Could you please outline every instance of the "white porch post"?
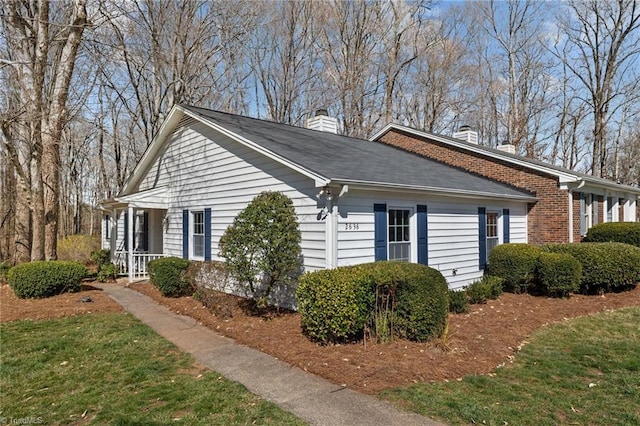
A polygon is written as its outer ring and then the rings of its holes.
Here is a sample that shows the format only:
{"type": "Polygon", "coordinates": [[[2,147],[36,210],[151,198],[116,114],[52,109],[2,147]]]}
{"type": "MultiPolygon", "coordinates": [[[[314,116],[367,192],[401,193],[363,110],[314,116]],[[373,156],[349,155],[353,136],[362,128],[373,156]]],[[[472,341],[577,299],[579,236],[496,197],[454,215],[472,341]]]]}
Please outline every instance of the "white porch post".
{"type": "Polygon", "coordinates": [[[134,234],[133,236],[134,228],[134,223],[135,219],[134,210],[133,206],[129,205],[128,208],[128,219],[127,223],[128,227],[127,232],[127,250],[128,272],[128,277],[129,283],[133,282],[133,272],[134,261],[133,257],[134,247],[134,234]]]}
{"type": "Polygon", "coordinates": [[[574,230],[573,221],[573,194],[572,190],[568,190],[568,214],[569,218],[568,227],[569,234],[568,237],[569,237],[568,241],[569,243],[573,243],[574,242],[574,238],[573,234],[574,230]]]}

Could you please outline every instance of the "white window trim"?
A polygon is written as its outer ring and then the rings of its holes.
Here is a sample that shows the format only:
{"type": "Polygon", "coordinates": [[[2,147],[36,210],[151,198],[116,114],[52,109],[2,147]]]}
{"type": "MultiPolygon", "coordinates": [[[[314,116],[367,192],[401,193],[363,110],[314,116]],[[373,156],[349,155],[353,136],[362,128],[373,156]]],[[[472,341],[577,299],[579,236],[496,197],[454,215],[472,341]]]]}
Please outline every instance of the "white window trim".
{"type": "Polygon", "coordinates": [[[491,249],[490,251],[489,246],[489,239],[487,231],[488,219],[489,214],[497,214],[496,228],[497,238],[498,241],[496,247],[504,243],[504,233],[503,218],[502,209],[491,208],[487,208],[486,212],[485,223],[485,236],[487,263],[491,249]]]}
{"type": "Polygon", "coordinates": [[[195,222],[195,214],[202,214],[203,222],[204,227],[204,209],[202,210],[197,210],[189,211],[189,259],[191,260],[204,261],[204,246],[206,242],[204,240],[204,231],[202,235],[203,239],[202,256],[196,256],[194,248],[195,222]]]}
{"type": "Polygon", "coordinates": [[[389,252],[389,244],[390,242],[388,237],[389,221],[389,210],[409,210],[410,242],[410,256],[409,263],[417,263],[417,214],[416,216],[417,209],[417,205],[415,204],[395,203],[397,204],[387,204],[387,230],[386,228],[387,236],[387,259],[390,259],[389,252]]]}

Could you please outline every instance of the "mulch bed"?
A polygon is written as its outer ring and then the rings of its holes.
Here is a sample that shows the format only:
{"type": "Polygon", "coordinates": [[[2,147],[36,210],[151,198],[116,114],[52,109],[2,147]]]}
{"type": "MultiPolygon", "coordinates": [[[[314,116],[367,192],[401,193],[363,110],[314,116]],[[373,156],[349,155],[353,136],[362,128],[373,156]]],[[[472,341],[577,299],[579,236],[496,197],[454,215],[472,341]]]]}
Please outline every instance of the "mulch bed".
{"type": "MultiPolygon", "coordinates": [[[[299,314],[290,312],[272,312],[265,316],[252,315],[242,302],[232,296],[221,296],[221,306],[232,306],[224,315],[214,315],[199,302],[190,297],[166,298],[147,282],[130,285],[136,290],[151,297],[174,312],[190,316],[212,329],[241,343],[272,355],[290,364],[360,392],[375,394],[386,388],[408,385],[414,383],[457,379],[470,374],[488,374],[499,365],[509,362],[533,331],[547,324],[602,311],[640,304],[640,286],[629,292],[592,296],[574,295],[567,299],[555,299],[525,295],[505,294],[497,300],[481,305],[472,305],[470,313],[451,315],[446,339],[422,344],[399,340],[379,344],[371,341],[337,345],[319,345],[308,340],[301,332],[299,314]]],[[[0,321],[4,322],[26,319],[38,320],[99,312],[122,312],[121,307],[100,290],[86,283],[80,293],[69,293],[45,299],[18,299],[7,285],[0,285],[0,321]],[[89,296],[92,301],[87,303],[80,300],[89,296]]]]}
{"type": "Polygon", "coordinates": [[[416,383],[457,379],[470,374],[488,374],[499,365],[509,362],[533,331],[545,325],[588,314],[640,304],[640,286],[629,292],[607,294],[602,296],[573,295],[567,299],[556,299],[526,295],[505,294],[498,299],[483,305],[472,305],[469,314],[451,315],[446,339],[423,344],[398,340],[389,343],[361,342],[337,345],[319,345],[308,340],[301,332],[299,314],[290,312],[272,313],[265,317],[252,315],[236,300],[229,300],[234,308],[231,317],[215,316],[192,297],[164,298],[155,287],[146,282],[133,284],[131,288],[149,296],[174,312],[190,316],[212,329],[241,343],[260,350],[297,367],[323,377],[333,382],[365,393],[376,394],[384,389],[416,383]]]}

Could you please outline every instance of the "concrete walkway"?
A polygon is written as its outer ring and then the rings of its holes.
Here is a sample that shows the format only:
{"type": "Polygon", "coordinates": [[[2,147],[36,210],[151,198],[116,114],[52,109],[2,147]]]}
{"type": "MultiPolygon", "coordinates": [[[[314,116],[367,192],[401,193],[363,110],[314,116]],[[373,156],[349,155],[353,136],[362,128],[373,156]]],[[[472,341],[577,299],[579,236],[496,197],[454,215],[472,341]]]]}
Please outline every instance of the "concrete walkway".
{"type": "Polygon", "coordinates": [[[95,284],[127,310],[183,351],[191,354],[200,363],[220,373],[230,380],[241,383],[250,391],[276,404],[312,425],[441,425],[434,421],[418,415],[400,411],[383,401],[337,385],[292,366],[259,351],[236,343],[231,339],[223,337],[189,317],[175,314],[146,296],[119,284],[95,284]]]}

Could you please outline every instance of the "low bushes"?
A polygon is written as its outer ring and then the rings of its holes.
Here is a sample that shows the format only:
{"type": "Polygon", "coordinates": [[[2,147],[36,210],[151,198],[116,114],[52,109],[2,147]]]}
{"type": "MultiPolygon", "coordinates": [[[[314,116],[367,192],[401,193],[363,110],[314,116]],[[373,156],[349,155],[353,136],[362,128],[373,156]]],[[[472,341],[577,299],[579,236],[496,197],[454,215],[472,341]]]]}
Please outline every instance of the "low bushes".
{"type": "Polygon", "coordinates": [[[556,253],[566,253],[571,255],[582,265],[582,277],[580,283],[580,292],[591,294],[597,293],[623,290],[640,282],[640,248],[622,243],[573,243],[571,244],[552,244],[541,246],[546,251],[556,253]]]}
{"type": "Polygon", "coordinates": [[[176,257],[167,257],[154,260],[149,262],[148,267],[150,282],[157,287],[162,294],[167,297],[178,297],[193,294],[193,288],[186,276],[186,272],[189,265],[189,260],[176,257]]]}
{"type": "Polygon", "coordinates": [[[552,253],[542,252],[538,259],[538,263],[536,268],[537,284],[541,293],[547,295],[557,297],[564,297],[579,290],[582,273],[582,267],[579,261],[571,255],[567,253],[552,253]]]}
{"type": "Polygon", "coordinates": [[[469,301],[466,292],[463,290],[449,290],[449,298],[450,302],[449,307],[449,311],[453,313],[467,313],[469,310],[469,301]]]}
{"type": "Polygon", "coordinates": [[[624,243],[640,247],[640,223],[634,222],[610,222],[595,225],[589,229],[585,238],[584,242],[617,242],[624,243]]]}
{"type": "Polygon", "coordinates": [[[444,278],[438,271],[423,265],[395,262],[377,262],[366,264],[319,271],[304,274],[300,279],[297,290],[298,308],[301,315],[303,329],[310,338],[324,342],[342,341],[361,336],[365,328],[369,327],[376,336],[398,335],[412,340],[423,341],[439,335],[444,328],[449,304],[447,283],[444,278]]]}
{"type": "Polygon", "coordinates": [[[87,274],[86,267],[76,262],[60,261],[39,261],[37,262],[25,263],[12,267],[8,272],[7,280],[16,295],[20,298],[46,298],[66,292],[75,292],[81,290],[81,281],[87,274]]]}
{"type": "Polygon", "coordinates": [[[481,279],[474,282],[468,287],[466,288],[465,292],[470,304],[483,304],[490,300],[497,299],[503,292],[503,287],[504,279],[496,276],[485,275],[481,279]]]}
{"type": "Polygon", "coordinates": [[[527,292],[530,287],[535,283],[535,270],[540,250],[537,246],[526,244],[502,244],[492,249],[489,256],[488,270],[487,271],[489,275],[499,277],[504,280],[504,286],[505,290],[516,293],[520,293],[527,292]]]}

